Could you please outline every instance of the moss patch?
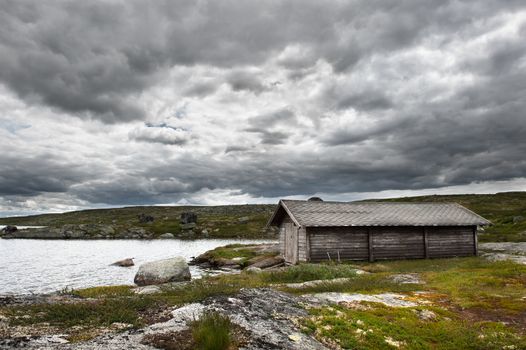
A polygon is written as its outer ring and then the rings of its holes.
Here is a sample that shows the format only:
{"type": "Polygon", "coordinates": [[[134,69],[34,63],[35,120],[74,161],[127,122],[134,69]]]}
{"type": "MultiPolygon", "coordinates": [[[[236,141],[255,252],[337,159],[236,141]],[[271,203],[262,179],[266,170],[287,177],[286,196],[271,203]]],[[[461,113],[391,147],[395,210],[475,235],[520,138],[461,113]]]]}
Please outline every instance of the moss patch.
{"type": "Polygon", "coordinates": [[[437,308],[432,308],[432,312],[437,316],[434,320],[423,320],[418,316],[420,308],[393,308],[374,303],[362,303],[367,306],[367,310],[348,309],[342,306],[318,308],[310,310],[311,317],[302,321],[303,331],[314,336],[324,343],[331,345],[337,344],[345,349],[393,349],[397,348],[410,349],[504,349],[524,349],[526,345],[525,339],[515,331],[499,323],[491,322],[484,322],[472,323],[461,319],[454,313],[437,308]]]}

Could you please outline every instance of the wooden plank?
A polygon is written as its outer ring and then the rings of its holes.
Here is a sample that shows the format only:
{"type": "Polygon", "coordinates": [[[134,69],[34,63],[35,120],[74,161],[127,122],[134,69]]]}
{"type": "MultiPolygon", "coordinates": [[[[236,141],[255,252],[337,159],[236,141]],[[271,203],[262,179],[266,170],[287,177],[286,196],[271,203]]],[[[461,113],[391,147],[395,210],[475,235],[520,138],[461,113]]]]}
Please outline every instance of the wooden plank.
{"type": "Polygon", "coordinates": [[[368,253],[369,261],[372,262],[374,261],[373,242],[373,235],[371,229],[368,228],[367,230],[368,240],[368,253]]]}
{"type": "Polygon", "coordinates": [[[478,244],[477,227],[475,226],[473,226],[473,237],[474,251],[474,255],[477,256],[478,256],[478,244]]]}

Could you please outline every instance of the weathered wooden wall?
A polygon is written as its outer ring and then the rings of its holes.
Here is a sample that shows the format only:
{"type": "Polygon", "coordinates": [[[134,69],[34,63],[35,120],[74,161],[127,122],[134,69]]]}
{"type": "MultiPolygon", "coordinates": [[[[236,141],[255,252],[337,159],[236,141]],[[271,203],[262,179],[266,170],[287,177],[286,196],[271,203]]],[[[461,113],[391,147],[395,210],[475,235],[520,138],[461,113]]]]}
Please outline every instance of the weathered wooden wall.
{"type": "Polygon", "coordinates": [[[338,261],[338,255],[341,260],[368,260],[388,259],[433,258],[459,256],[469,256],[477,254],[476,228],[471,226],[460,227],[331,227],[307,228],[305,238],[307,245],[300,244],[299,249],[300,261],[304,256],[307,261],[317,262],[330,259],[338,261]]]}
{"type": "Polygon", "coordinates": [[[316,262],[329,259],[337,261],[339,255],[341,260],[363,260],[368,259],[368,243],[367,228],[337,227],[324,227],[322,228],[308,228],[307,231],[310,242],[310,261],[316,262]]]}
{"type": "Polygon", "coordinates": [[[298,229],[298,261],[301,262],[305,262],[308,260],[309,248],[307,237],[307,233],[306,228],[302,227],[298,229]]]}
{"type": "Polygon", "coordinates": [[[423,228],[419,227],[375,227],[370,229],[372,236],[374,260],[381,259],[398,259],[423,258],[425,257],[424,240],[424,235],[423,228]]]}
{"type": "Polygon", "coordinates": [[[471,256],[477,254],[476,245],[477,244],[473,227],[433,227],[428,229],[428,241],[429,257],[434,258],[454,256],[471,256]]]}

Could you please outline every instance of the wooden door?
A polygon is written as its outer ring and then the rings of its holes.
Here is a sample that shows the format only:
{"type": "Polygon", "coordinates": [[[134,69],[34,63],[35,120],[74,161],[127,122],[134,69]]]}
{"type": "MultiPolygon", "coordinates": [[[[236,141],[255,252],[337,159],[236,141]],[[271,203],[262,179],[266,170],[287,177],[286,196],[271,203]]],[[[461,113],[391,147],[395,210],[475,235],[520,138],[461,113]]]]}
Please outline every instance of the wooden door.
{"type": "Polygon", "coordinates": [[[293,223],[287,223],[285,227],[285,261],[294,264],[297,262],[297,246],[298,248],[297,239],[298,235],[297,234],[297,230],[293,223]]]}

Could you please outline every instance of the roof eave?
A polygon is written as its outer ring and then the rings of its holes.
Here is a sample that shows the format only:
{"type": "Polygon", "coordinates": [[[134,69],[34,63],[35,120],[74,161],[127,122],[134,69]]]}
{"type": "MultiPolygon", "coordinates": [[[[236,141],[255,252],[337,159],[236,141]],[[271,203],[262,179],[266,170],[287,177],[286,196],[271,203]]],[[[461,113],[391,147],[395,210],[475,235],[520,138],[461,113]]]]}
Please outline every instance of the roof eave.
{"type": "Polygon", "coordinates": [[[280,209],[283,208],[287,214],[291,219],[298,227],[302,226],[294,216],[290,210],[286,205],[283,200],[279,200],[278,206],[271,217],[267,223],[265,227],[267,228],[271,226],[278,226],[278,225],[273,224],[274,221],[280,209]]]}

